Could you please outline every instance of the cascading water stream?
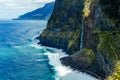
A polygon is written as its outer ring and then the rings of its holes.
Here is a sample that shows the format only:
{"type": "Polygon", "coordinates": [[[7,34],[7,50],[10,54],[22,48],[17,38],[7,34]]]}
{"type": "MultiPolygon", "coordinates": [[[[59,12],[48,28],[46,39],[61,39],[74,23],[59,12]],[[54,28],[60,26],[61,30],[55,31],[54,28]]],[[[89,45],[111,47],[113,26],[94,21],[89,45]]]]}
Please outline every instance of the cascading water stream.
{"type": "Polygon", "coordinates": [[[80,38],[80,50],[81,50],[83,46],[83,42],[84,32],[84,21],[82,19],[82,27],[81,25],[82,29],[82,30],[80,38]]]}

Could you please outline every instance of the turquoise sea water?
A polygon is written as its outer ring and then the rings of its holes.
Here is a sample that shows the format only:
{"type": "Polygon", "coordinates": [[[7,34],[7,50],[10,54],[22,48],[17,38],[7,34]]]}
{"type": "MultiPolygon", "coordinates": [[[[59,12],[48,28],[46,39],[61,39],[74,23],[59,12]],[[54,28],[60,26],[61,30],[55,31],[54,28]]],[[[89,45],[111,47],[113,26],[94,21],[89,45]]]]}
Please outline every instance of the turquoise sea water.
{"type": "Polygon", "coordinates": [[[0,23],[0,80],[54,80],[54,70],[52,70],[52,66],[50,66],[48,62],[48,58],[47,55],[44,55],[45,52],[49,50],[45,49],[47,48],[43,48],[39,49],[34,46],[34,38],[41,33],[41,32],[45,27],[47,22],[45,21],[19,21],[1,20],[0,23]]]}
{"type": "Polygon", "coordinates": [[[37,41],[34,40],[34,38],[38,36],[43,30],[46,27],[47,21],[33,20],[35,21],[29,20],[7,20],[0,20],[0,80],[97,80],[92,77],[83,73],[78,73],[77,71],[73,71],[67,67],[63,66],[60,61],[60,58],[64,56],[67,56],[63,51],[59,49],[51,48],[43,46],[37,45],[37,41]]]}

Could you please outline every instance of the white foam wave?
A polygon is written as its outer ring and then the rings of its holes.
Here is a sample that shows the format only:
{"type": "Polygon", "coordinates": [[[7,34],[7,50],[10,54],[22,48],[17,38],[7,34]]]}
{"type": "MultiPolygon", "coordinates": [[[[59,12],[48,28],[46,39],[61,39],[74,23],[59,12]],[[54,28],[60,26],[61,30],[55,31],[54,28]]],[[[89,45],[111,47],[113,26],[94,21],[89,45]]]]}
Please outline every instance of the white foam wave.
{"type": "Polygon", "coordinates": [[[39,45],[35,43],[36,44],[32,44],[29,46],[34,47],[40,49],[41,49],[43,48],[39,45]]]}
{"type": "MultiPolygon", "coordinates": [[[[72,72],[69,69],[67,69],[67,67],[64,66],[61,63],[59,59],[61,58],[61,56],[64,56],[58,53],[54,53],[52,54],[52,53],[49,53],[49,52],[45,53],[45,55],[48,55],[48,57],[50,59],[49,64],[55,67],[54,68],[57,72],[58,75],[55,76],[59,76],[60,75],[60,76],[63,76],[66,75],[67,73],[72,72]]],[[[65,55],[64,55],[65,56],[65,55]]]]}
{"type": "Polygon", "coordinates": [[[48,61],[48,59],[36,59],[37,62],[48,61]]]}
{"type": "Polygon", "coordinates": [[[20,46],[22,45],[18,46],[13,46],[11,47],[18,48],[22,48],[30,46],[29,47],[39,48],[37,49],[42,49],[42,47],[40,45],[36,44],[27,44],[29,45],[24,45],[20,46]]]}
{"type": "Polygon", "coordinates": [[[21,47],[19,46],[13,46],[11,47],[17,48],[21,47]]]}
{"type": "Polygon", "coordinates": [[[81,73],[77,71],[74,71],[68,67],[63,66],[60,61],[60,58],[67,56],[64,52],[61,51],[63,50],[59,50],[53,49],[57,51],[56,53],[52,53],[48,52],[44,54],[47,55],[48,55],[50,61],[49,62],[50,65],[54,66],[54,70],[55,69],[57,73],[56,76],[56,80],[98,80],[84,73],[81,73]]]}
{"type": "MultiPolygon", "coordinates": [[[[79,71],[74,71],[68,67],[62,65],[60,61],[60,57],[61,58],[69,55],[65,54],[65,52],[64,52],[60,49],[53,48],[42,46],[36,45],[38,44],[34,44],[31,46],[35,46],[33,47],[40,49],[45,48],[43,49],[48,49],[48,48],[55,51],[55,53],[49,52],[51,51],[46,51],[45,55],[47,55],[49,59],[49,64],[53,66],[55,71],[56,71],[56,75],[55,76],[56,80],[98,80],[84,73],[78,72],[79,71]]],[[[42,60],[37,60],[40,61],[42,60]]]]}

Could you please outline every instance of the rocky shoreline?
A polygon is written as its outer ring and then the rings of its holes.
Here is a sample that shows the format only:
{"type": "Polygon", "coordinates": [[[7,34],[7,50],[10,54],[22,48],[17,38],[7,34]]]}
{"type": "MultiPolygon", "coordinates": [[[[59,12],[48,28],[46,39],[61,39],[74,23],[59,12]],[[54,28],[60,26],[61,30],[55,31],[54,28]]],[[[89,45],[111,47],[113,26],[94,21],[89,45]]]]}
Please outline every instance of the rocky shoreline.
{"type": "Polygon", "coordinates": [[[62,64],[71,68],[74,70],[77,70],[81,72],[84,72],[100,80],[104,80],[106,78],[106,74],[107,76],[110,75],[110,71],[114,68],[113,63],[112,65],[110,61],[109,64],[106,65],[100,64],[102,65],[99,64],[100,63],[104,63],[102,62],[100,62],[100,59],[99,62],[98,64],[98,62],[98,60],[94,59],[92,62],[91,57],[88,57],[91,55],[83,55],[86,53],[81,52],[84,50],[80,50],[82,51],[79,51],[75,53],[72,55],[65,57],[64,57],[60,59],[62,64]],[[105,66],[106,68],[104,71],[103,67],[105,66]],[[111,66],[108,66],[109,65],[111,66]],[[106,73],[105,71],[106,70],[106,73]]]}

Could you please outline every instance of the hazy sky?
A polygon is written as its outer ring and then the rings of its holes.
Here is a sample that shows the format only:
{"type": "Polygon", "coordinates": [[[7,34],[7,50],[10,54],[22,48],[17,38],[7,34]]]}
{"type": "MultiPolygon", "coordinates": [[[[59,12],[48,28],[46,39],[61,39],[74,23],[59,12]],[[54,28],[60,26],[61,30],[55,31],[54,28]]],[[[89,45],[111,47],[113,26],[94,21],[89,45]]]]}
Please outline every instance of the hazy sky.
{"type": "Polygon", "coordinates": [[[54,0],[0,0],[0,19],[10,19],[18,17],[20,15],[33,10],[43,6],[44,4],[49,2],[56,1],[54,0]]]}

